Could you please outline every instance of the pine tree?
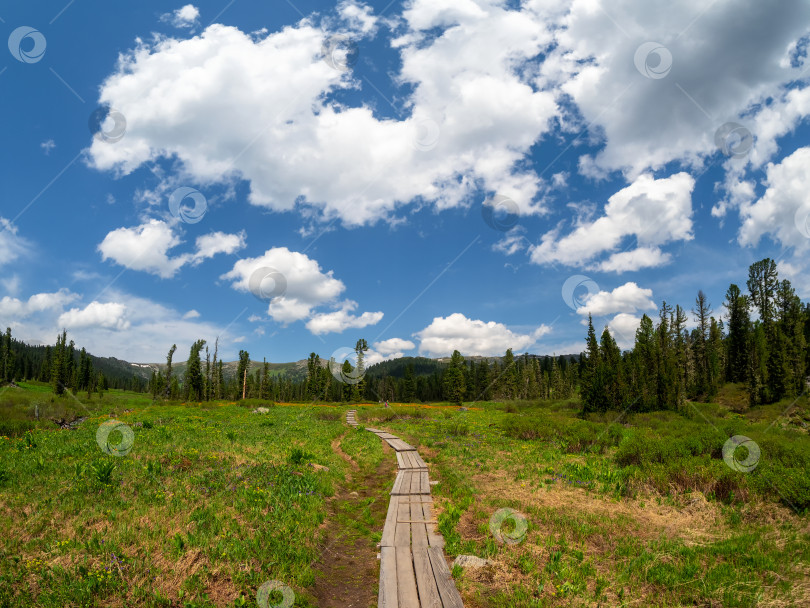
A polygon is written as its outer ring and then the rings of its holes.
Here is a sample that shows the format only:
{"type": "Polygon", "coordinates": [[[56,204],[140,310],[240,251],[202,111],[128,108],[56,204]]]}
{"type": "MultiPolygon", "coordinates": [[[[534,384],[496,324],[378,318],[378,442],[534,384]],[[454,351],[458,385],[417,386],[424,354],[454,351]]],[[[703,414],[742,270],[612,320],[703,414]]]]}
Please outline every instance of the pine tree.
{"type": "Polygon", "coordinates": [[[632,359],[633,363],[633,392],[638,398],[638,409],[645,411],[655,409],[657,405],[656,393],[657,387],[658,362],[657,343],[653,323],[650,317],[644,314],[636,331],[635,342],[632,359]]]}
{"type": "Polygon", "coordinates": [[[262,372],[262,378],[260,392],[259,397],[264,400],[270,399],[271,383],[269,364],[264,357],[263,361],[262,372]]]}
{"type": "Polygon", "coordinates": [[[760,319],[764,326],[767,334],[769,334],[775,315],[775,298],[778,282],[776,263],[768,257],[749,266],[749,277],[747,284],[753,305],[758,310],[760,319]]]}
{"type": "Polygon", "coordinates": [[[416,392],[416,384],[413,364],[407,364],[405,368],[403,386],[403,391],[402,395],[405,402],[411,403],[415,400],[416,392]]]}
{"type": "Polygon", "coordinates": [[[599,411],[610,409],[618,410],[622,408],[625,398],[625,389],[623,369],[623,363],[620,350],[615,340],[606,326],[601,336],[600,353],[604,391],[604,398],[600,400],[598,407],[599,411]]]}
{"type": "Polygon", "coordinates": [[[205,348],[206,354],[206,363],[204,381],[204,394],[203,398],[206,402],[211,400],[211,389],[212,385],[211,370],[211,362],[210,358],[209,349],[207,344],[205,348]]]}
{"type": "Polygon", "coordinates": [[[726,361],[726,369],[725,374],[728,381],[736,383],[744,382],[746,378],[746,372],[749,355],[748,354],[749,334],[751,330],[751,325],[749,313],[749,299],[742,294],[737,284],[731,284],[726,293],[726,300],[725,305],[728,311],[728,334],[725,341],[726,361]]]}
{"type": "Polygon", "coordinates": [[[308,373],[307,378],[307,391],[310,399],[315,400],[322,397],[322,393],[320,369],[320,357],[316,353],[312,352],[309,357],[307,364],[308,373]]]}
{"type": "Polygon", "coordinates": [[[173,355],[177,348],[175,344],[173,344],[168,353],[167,358],[166,378],[165,397],[167,400],[174,396],[172,392],[174,385],[173,383],[174,379],[172,375],[172,363],[173,355]]]}
{"type": "Polygon", "coordinates": [[[697,325],[693,333],[693,350],[695,370],[695,381],[693,387],[693,396],[706,396],[711,394],[711,386],[709,366],[709,354],[707,345],[709,340],[710,320],[712,310],[704,292],[699,290],[695,302],[695,307],[692,311],[697,325]]]}
{"type": "Polygon", "coordinates": [[[602,366],[599,347],[596,337],[591,315],[589,313],[587,337],[586,341],[587,345],[586,352],[581,356],[582,366],[581,395],[584,413],[600,410],[603,392],[602,371],[602,366]]]}
{"type": "Polygon", "coordinates": [[[452,355],[450,363],[445,372],[443,381],[444,397],[447,401],[454,403],[461,407],[466,390],[465,378],[463,372],[464,360],[459,351],[455,350],[452,355]]]}
{"type": "Polygon", "coordinates": [[[201,339],[194,342],[191,346],[186,368],[184,386],[186,400],[197,401],[202,399],[204,394],[204,381],[201,364],[200,353],[206,341],[201,339]]]}
{"type": "Polygon", "coordinates": [[[248,369],[250,362],[249,352],[241,349],[239,352],[239,361],[237,371],[238,394],[236,398],[237,400],[241,399],[243,394],[247,395],[247,376],[246,372],[248,369]]]}
{"type": "Polygon", "coordinates": [[[221,370],[218,366],[218,335],[215,340],[215,346],[212,363],[212,372],[213,376],[212,381],[212,398],[217,400],[222,398],[221,370]]]}
{"type": "Polygon", "coordinates": [[[355,349],[357,366],[354,371],[355,377],[360,379],[352,387],[352,401],[359,402],[364,401],[366,385],[365,376],[364,353],[368,350],[368,346],[366,340],[361,338],[356,343],[355,349]]]}
{"type": "Polygon", "coordinates": [[[63,330],[62,334],[57,337],[56,345],[53,350],[52,363],[51,382],[55,395],[61,395],[65,392],[67,381],[66,375],[67,371],[67,366],[66,359],[67,355],[66,344],[66,330],[63,330]]]}

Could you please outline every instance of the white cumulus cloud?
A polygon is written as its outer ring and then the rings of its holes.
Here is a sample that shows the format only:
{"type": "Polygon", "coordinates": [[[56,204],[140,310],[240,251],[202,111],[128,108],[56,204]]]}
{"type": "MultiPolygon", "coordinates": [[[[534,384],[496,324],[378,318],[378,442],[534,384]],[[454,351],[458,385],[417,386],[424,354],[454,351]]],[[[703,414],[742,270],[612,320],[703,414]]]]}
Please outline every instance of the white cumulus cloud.
{"type": "MultiPolygon", "coordinates": [[[[408,114],[399,119],[377,117],[369,106],[346,107],[330,102],[327,95],[339,89],[363,85],[320,59],[324,45],[335,32],[317,26],[311,18],[277,32],[253,34],[215,23],[190,40],[164,37],[123,54],[116,71],[103,82],[99,101],[117,109],[127,118],[127,135],[113,147],[94,140],[89,150],[91,162],[98,169],[128,173],[159,158],[176,158],[192,179],[201,184],[244,179],[250,183],[249,202],[277,211],[292,210],[298,205],[311,205],[326,218],[338,217],[348,226],[394,218],[396,209],[418,197],[441,208],[470,204],[470,197],[481,188],[513,198],[523,214],[541,213],[542,180],[523,161],[532,146],[548,131],[558,108],[553,93],[531,87],[522,69],[552,42],[543,14],[527,6],[524,11],[507,11],[500,2],[482,2],[480,9],[436,14],[431,2],[415,0],[403,16],[414,36],[397,41],[403,69],[394,79],[404,87],[413,87],[413,93],[404,102],[408,114]],[[441,36],[430,38],[427,31],[441,22],[451,26],[441,36]],[[200,146],[199,133],[205,133],[205,144],[200,146]]],[[[375,20],[364,5],[346,1],[339,6],[345,34],[362,37],[374,29],[375,20]]]]}
{"type": "Polygon", "coordinates": [[[196,251],[171,257],[168,252],[183,242],[169,224],[161,220],[152,219],[147,222],[132,228],[118,228],[108,233],[98,247],[103,260],[111,259],[116,263],[129,269],[143,271],[158,275],[162,278],[172,278],[182,266],[190,263],[195,265],[219,253],[233,253],[245,246],[245,233],[229,234],[216,232],[201,236],[196,239],[196,251]]]}
{"type": "Polygon", "coordinates": [[[120,331],[130,329],[131,323],[126,318],[126,307],[123,303],[111,302],[101,303],[94,300],[84,308],[73,308],[59,316],[58,321],[59,325],[69,330],[85,328],[101,328],[120,331]]]}
{"type": "Polygon", "coordinates": [[[584,296],[585,303],[575,311],[581,315],[605,316],[615,313],[634,313],[638,311],[658,308],[652,298],[652,290],[639,287],[635,282],[628,282],[610,291],[600,291],[596,293],[584,296]]]}
{"type": "Polygon", "coordinates": [[[551,331],[550,326],[542,325],[529,334],[512,333],[504,324],[492,321],[473,320],[460,313],[454,313],[446,317],[437,317],[424,329],[414,334],[420,341],[419,352],[429,356],[447,356],[457,349],[464,355],[482,355],[489,356],[502,355],[509,347],[520,352],[536,343],[541,337],[551,331]]]}
{"type": "Polygon", "coordinates": [[[174,27],[181,28],[192,28],[198,21],[200,14],[199,8],[191,4],[187,4],[176,10],[170,13],[163,14],[160,18],[162,21],[171,23],[174,27]]]}
{"type": "Polygon", "coordinates": [[[357,303],[350,300],[345,300],[341,305],[340,309],[332,312],[324,313],[316,313],[312,317],[306,324],[307,329],[315,335],[319,335],[327,333],[341,333],[345,330],[351,328],[361,328],[378,323],[383,317],[383,312],[364,312],[358,316],[351,314],[357,307],[357,303]]]}
{"type": "Polygon", "coordinates": [[[673,241],[692,239],[692,205],[691,194],[694,187],[694,178],[686,173],[679,173],[667,178],[656,179],[648,174],[641,175],[633,183],[612,195],[605,206],[604,214],[595,220],[582,222],[571,232],[561,236],[559,228],[546,233],[539,244],[530,248],[531,261],[538,264],[562,263],[569,266],[586,266],[605,271],[623,272],[658,266],[669,262],[671,256],[660,251],[660,246],[673,241]],[[634,237],[638,247],[628,251],[616,251],[626,237],[634,237]],[[612,253],[607,259],[595,264],[595,259],[606,253],[612,253]]]}
{"type": "Polygon", "coordinates": [[[242,259],[236,262],[232,270],[219,278],[230,280],[234,289],[245,292],[251,291],[251,277],[261,269],[266,269],[259,275],[266,274],[268,285],[261,281],[258,296],[271,298],[268,305],[268,315],[275,321],[286,325],[296,321],[308,319],[307,326],[315,335],[330,332],[339,332],[352,327],[358,328],[377,323],[382,317],[383,312],[364,312],[359,315],[350,314],[357,308],[357,303],[351,300],[337,301],[346,288],[343,282],[333,276],[333,271],[323,272],[318,262],[302,253],[291,251],[285,247],[275,247],[266,251],[262,256],[242,259]],[[338,310],[331,312],[317,312],[313,310],[324,305],[337,306],[338,310]]]}
{"type": "Polygon", "coordinates": [[[391,338],[386,340],[375,342],[373,345],[374,349],[383,355],[389,355],[397,353],[401,356],[406,351],[412,350],[416,347],[415,343],[409,340],[398,338],[391,338]]]}

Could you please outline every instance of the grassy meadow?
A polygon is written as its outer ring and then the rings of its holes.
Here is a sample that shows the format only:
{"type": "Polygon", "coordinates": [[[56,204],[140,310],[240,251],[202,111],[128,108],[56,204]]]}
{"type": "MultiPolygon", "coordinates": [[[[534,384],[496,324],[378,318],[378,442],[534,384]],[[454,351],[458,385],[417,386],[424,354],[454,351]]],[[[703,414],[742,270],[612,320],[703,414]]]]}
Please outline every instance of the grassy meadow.
{"type": "MultiPolygon", "coordinates": [[[[380,539],[395,457],[363,424],[389,429],[417,447],[431,468],[439,523],[449,557],[471,553],[492,561],[484,568],[452,571],[467,607],[624,606],[810,606],[810,439],[806,431],[810,416],[806,400],[748,409],[735,386],[726,387],[715,404],[689,404],[687,411],[580,418],[576,400],[536,403],[475,403],[465,411],[444,404],[393,407],[232,402],[153,404],[148,395],[111,390],[100,397],[54,397],[46,385],[25,384],[0,393],[0,592],[0,607],[131,606],[168,607],[257,606],[257,590],[287,586],[297,607],[320,605],[314,594],[325,533],[348,535],[372,546],[380,539]],[[759,448],[758,460],[749,472],[732,469],[723,459],[723,445],[732,435],[749,437],[759,448]],[[383,467],[385,484],[354,503],[337,498],[383,467]],[[106,453],[97,441],[97,430],[111,418],[125,423],[132,435],[111,432],[106,453]],[[342,420],[349,407],[357,409],[361,430],[350,430],[342,420]],[[60,430],[51,419],[68,421],[84,416],[76,430],[60,430]],[[515,510],[500,524],[492,517],[504,508],[515,510]],[[266,414],[251,413],[258,405],[269,408],[266,414]]],[[[268,605],[282,604],[282,593],[270,590],[268,605]]]]}

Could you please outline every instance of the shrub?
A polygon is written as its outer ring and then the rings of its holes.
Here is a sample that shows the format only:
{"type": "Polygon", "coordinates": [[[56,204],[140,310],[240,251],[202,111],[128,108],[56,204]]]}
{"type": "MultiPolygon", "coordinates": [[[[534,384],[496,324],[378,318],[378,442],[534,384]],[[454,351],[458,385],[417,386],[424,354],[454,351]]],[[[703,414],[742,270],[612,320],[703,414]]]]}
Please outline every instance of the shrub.
{"type": "Polygon", "coordinates": [[[299,448],[293,449],[288,457],[288,462],[293,465],[298,465],[311,460],[315,457],[313,455],[304,451],[299,448]]]}
{"type": "Polygon", "coordinates": [[[24,435],[25,433],[34,429],[35,425],[33,422],[25,420],[0,420],[0,436],[16,437],[24,435]]]}
{"type": "Polygon", "coordinates": [[[443,425],[443,431],[447,434],[454,436],[466,436],[469,434],[470,430],[468,423],[465,421],[454,420],[456,421],[451,421],[443,425]]]}
{"type": "Polygon", "coordinates": [[[319,420],[328,421],[340,421],[342,417],[341,412],[333,410],[323,409],[318,409],[315,413],[315,418],[319,420]]]}
{"type": "Polygon", "coordinates": [[[99,484],[104,485],[111,483],[113,473],[116,467],[112,461],[108,460],[99,460],[90,465],[90,473],[94,481],[99,484]]]}

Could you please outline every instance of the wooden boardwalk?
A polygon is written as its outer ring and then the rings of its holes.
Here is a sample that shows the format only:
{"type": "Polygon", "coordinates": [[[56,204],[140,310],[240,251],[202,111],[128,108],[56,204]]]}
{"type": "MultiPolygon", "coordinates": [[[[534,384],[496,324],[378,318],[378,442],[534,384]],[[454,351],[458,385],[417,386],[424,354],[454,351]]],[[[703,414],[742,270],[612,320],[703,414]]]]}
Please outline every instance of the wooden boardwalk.
{"type": "MultiPolygon", "coordinates": [[[[389,444],[395,450],[399,469],[393,486],[387,515],[380,544],[380,575],[378,608],[463,608],[462,600],[452,578],[443,553],[444,539],[438,532],[432,510],[433,502],[430,496],[430,485],[427,466],[415,448],[397,437],[379,429],[367,428],[389,444]]],[[[358,426],[355,409],[347,412],[347,423],[354,427],[358,426]]]]}

